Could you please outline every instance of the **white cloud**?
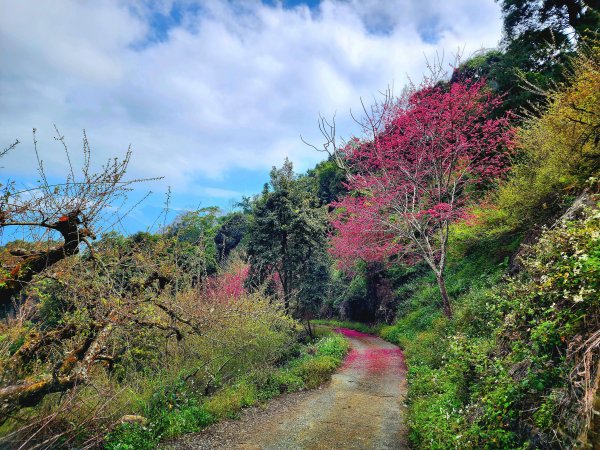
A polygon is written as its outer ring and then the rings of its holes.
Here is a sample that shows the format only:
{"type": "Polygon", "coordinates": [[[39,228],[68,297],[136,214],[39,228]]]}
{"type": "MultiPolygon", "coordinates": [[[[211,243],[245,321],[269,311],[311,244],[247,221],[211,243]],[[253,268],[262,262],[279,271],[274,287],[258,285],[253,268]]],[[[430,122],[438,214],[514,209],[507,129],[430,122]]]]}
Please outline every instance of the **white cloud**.
{"type": "Polygon", "coordinates": [[[201,188],[202,195],[213,198],[221,198],[229,200],[230,199],[238,199],[242,197],[244,193],[236,191],[225,189],[209,187],[201,188]]]}
{"type": "Polygon", "coordinates": [[[424,56],[464,47],[467,54],[484,46],[495,46],[500,37],[499,6],[492,0],[458,0],[446,3],[433,0],[360,0],[342,1],[324,0],[318,8],[267,6],[259,2],[202,1],[198,10],[186,9],[193,2],[185,2],[182,22],[169,30],[162,41],[144,41],[155,34],[149,19],[160,10],[167,14],[173,2],[149,3],[115,1],[41,0],[0,0],[0,148],[17,138],[24,142],[22,150],[6,157],[2,165],[16,177],[25,175],[33,169],[28,158],[31,127],[37,127],[50,170],[58,171],[64,162],[60,147],[49,141],[55,122],[76,150],[83,128],[87,129],[98,159],[122,153],[130,142],[134,147],[133,176],[164,175],[174,189],[193,191],[198,175],[218,179],[232,169],[266,169],[289,156],[301,170],[322,157],[300,142],[299,134],[316,143],[320,140],[316,123],[319,112],[330,117],[336,110],[341,134],[353,130],[349,109],[358,107],[360,97],[368,98],[393,81],[397,88],[404,84],[407,74],[418,79],[424,68],[424,56]]]}

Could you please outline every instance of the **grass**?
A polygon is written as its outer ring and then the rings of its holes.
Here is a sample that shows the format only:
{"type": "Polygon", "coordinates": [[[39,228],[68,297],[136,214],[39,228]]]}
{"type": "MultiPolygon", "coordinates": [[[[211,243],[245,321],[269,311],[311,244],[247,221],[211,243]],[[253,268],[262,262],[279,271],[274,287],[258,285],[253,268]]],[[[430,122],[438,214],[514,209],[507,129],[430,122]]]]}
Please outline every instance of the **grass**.
{"type": "Polygon", "coordinates": [[[317,326],[324,326],[334,328],[345,328],[350,329],[364,333],[371,334],[378,334],[383,325],[379,324],[374,325],[370,325],[358,322],[348,321],[343,321],[332,319],[319,319],[311,321],[311,323],[317,326]]]}

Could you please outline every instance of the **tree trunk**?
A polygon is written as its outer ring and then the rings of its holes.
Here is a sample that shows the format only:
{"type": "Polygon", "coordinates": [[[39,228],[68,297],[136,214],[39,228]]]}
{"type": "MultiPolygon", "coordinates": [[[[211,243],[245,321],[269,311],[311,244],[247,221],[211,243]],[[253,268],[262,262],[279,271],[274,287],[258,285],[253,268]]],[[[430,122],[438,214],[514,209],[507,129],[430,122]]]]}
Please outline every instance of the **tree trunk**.
{"type": "Polygon", "coordinates": [[[285,273],[283,277],[282,283],[284,300],[284,312],[289,315],[289,311],[290,301],[291,291],[289,283],[289,278],[287,273],[285,273]]]}
{"type": "Polygon", "coordinates": [[[447,293],[445,283],[443,272],[439,274],[436,274],[436,276],[441,295],[442,299],[442,304],[444,313],[448,318],[452,318],[452,310],[450,300],[447,293]]]}
{"type": "Polygon", "coordinates": [[[94,237],[88,229],[80,227],[79,211],[74,211],[62,217],[50,227],[60,233],[64,239],[64,243],[57,247],[41,252],[33,252],[30,254],[18,254],[23,259],[11,270],[10,274],[0,281],[3,285],[0,288],[0,318],[8,311],[11,306],[13,297],[24,289],[35,276],[47,268],[68,257],[77,254],[79,250],[79,245],[82,239],[89,236],[94,237]]]}
{"type": "Polygon", "coordinates": [[[21,408],[34,406],[40,403],[46,395],[58,392],[65,392],[78,385],[87,383],[91,368],[98,360],[105,360],[105,357],[99,358],[113,329],[113,324],[97,324],[89,330],[89,335],[81,347],[75,349],[66,356],[61,365],[57,366],[53,374],[45,376],[39,379],[26,379],[12,385],[0,387],[0,426],[4,423],[13,412],[21,408]]]}
{"type": "Polygon", "coordinates": [[[311,341],[314,341],[315,338],[313,330],[310,323],[310,319],[307,319],[306,322],[306,327],[311,341]]]}

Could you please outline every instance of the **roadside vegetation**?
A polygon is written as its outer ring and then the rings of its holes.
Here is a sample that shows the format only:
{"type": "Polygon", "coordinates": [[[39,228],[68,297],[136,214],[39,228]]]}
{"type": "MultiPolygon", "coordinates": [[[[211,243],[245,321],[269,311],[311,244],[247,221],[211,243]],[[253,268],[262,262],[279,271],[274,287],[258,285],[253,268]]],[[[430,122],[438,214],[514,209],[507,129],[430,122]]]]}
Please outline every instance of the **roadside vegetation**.
{"type": "Polygon", "coordinates": [[[150,399],[139,399],[139,412],[145,419],[140,422],[126,422],[119,425],[106,436],[105,447],[109,449],[152,449],[162,440],[173,438],[185,433],[196,432],[207,426],[220,420],[236,418],[243,408],[254,406],[279,395],[317,387],[326,382],[334,371],[340,364],[348,349],[348,342],[340,335],[331,335],[320,339],[313,344],[300,346],[296,350],[296,354],[280,366],[270,366],[254,372],[241,374],[232,382],[209,396],[203,396],[185,383],[171,384],[153,393],[150,399]]]}
{"type": "MultiPolygon", "coordinates": [[[[410,443],[416,448],[571,448],[597,442],[599,429],[595,415],[600,375],[599,306],[600,273],[599,182],[600,51],[593,32],[582,32],[578,47],[563,42],[556,59],[538,59],[539,66],[524,64],[533,58],[515,44],[552,25],[542,20],[559,13],[546,2],[503,2],[507,35],[504,50],[478,54],[455,69],[449,81],[430,81],[392,101],[387,97],[366,116],[363,135],[338,148],[328,139],[348,172],[350,193],[337,203],[338,213],[333,223],[336,230],[332,251],[348,281],[344,299],[333,305],[342,320],[352,319],[367,322],[368,326],[345,324],[349,328],[373,331],[404,349],[409,369],[408,418],[410,443]],[[492,181],[485,182],[467,155],[452,155],[457,141],[444,138],[443,116],[450,114],[452,123],[460,125],[464,111],[452,112],[457,100],[446,111],[443,95],[452,96],[456,82],[471,85],[485,79],[488,91],[504,94],[502,104],[492,104],[493,111],[480,117],[509,118],[514,134],[503,146],[511,151],[510,161],[492,160],[492,181]],[[458,170],[468,170],[473,183],[485,183],[462,189],[463,203],[447,188],[464,174],[458,170]],[[542,8],[537,19],[517,25],[517,8],[542,8]],[[422,124],[426,124],[428,133],[438,134],[412,148],[411,135],[422,124]],[[432,96],[438,107],[428,109],[419,96],[432,96]],[[439,145],[438,150],[419,153],[421,145],[439,145]],[[514,84],[509,90],[505,76],[512,73],[514,84]],[[459,169],[450,162],[454,157],[463,162],[459,169]],[[433,159],[427,167],[419,166],[427,158],[433,159]],[[370,296],[368,302],[352,299],[370,296]],[[440,173],[451,183],[442,184],[440,173]],[[373,312],[365,314],[366,303],[373,312]],[[414,126],[412,115],[420,117],[414,126]]],[[[462,132],[462,150],[472,144],[462,132]]],[[[540,48],[557,43],[539,39],[540,48]]]]}

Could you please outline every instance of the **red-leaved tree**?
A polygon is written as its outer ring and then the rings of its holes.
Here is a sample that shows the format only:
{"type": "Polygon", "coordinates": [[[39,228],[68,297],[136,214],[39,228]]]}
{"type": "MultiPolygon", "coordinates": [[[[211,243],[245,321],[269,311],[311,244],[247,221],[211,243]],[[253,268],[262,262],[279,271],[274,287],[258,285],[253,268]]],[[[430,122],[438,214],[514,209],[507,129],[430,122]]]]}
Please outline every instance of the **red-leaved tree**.
{"type": "Polygon", "coordinates": [[[351,192],[335,205],[338,212],[333,222],[336,232],[332,242],[332,253],[347,269],[358,257],[368,261],[382,259],[395,253],[411,261],[424,260],[435,273],[440,290],[445,314],[450,317],[452,310],[444,279],[449,229],[451,223],[465,217],[471,199],[483,185],[502,175],[507,169],[512,146],[512,133],[507,118],[491,118],[490,113],[499,106],[501,100],[490,95],[483,81],[471,82],[467,81],[445,85],[429,83],[407,89],[401,97],[395,99],[390,96],[367,112],[362,122],[364,138],[351,140],[342,150],[342,159],[349,172],[347,187],[351,192]]]}
{"type": "Polygon", "coordinates": [[[209,278],[206,282],[205,291],[205,295],[209,300],[216,301],[220,301],[226,303],[243,297],[246,292],[244,284],[249,272],[249,265],[241,260],[236,260],[230,263],[229,269],[209,278]]]}

